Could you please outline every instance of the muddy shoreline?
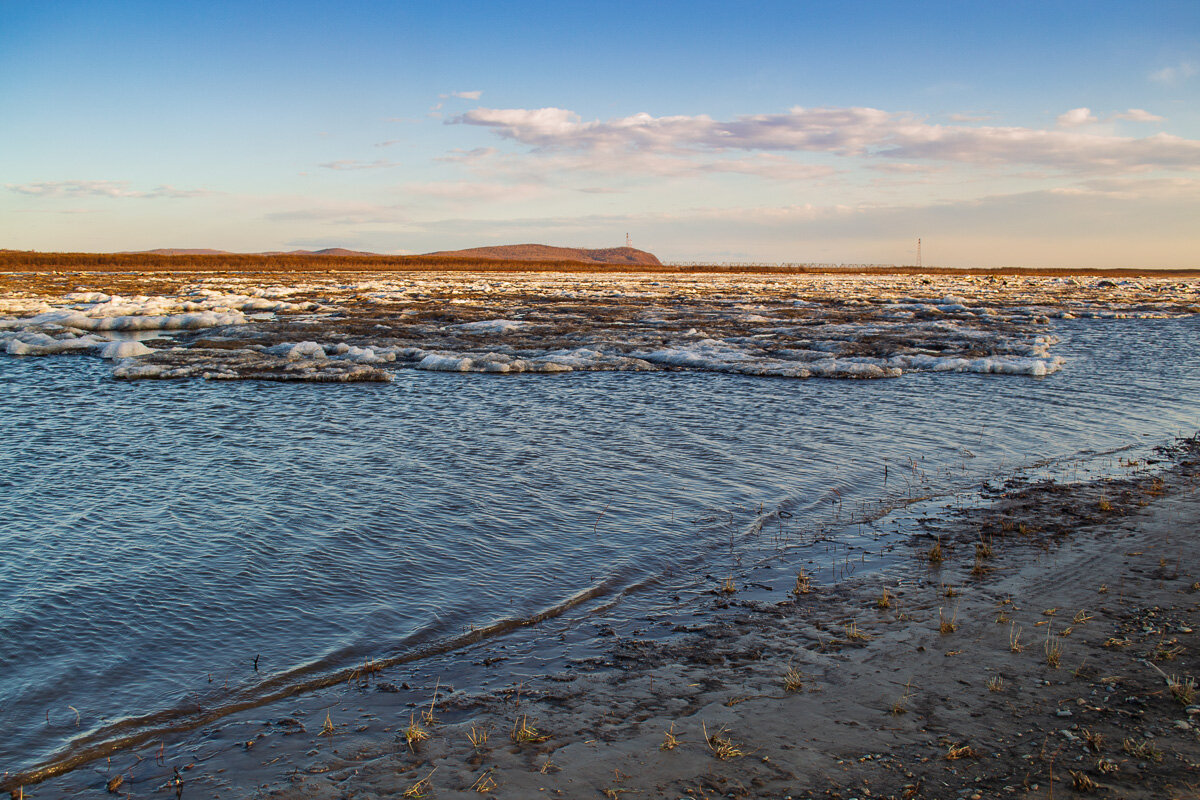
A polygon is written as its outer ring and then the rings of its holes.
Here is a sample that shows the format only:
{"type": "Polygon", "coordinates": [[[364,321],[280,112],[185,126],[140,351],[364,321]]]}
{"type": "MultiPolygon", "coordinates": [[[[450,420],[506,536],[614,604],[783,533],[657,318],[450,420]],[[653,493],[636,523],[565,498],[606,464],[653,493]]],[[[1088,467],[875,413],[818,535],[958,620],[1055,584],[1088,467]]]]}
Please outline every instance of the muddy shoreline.
{"type": "Polygon", "coordinates": [[[444,686],[434,675],[363,670],[351,686],[282,701],[166,743],[121,753],[15,794],[38,797],[127,795],[285,798],[466,797],[944,797],[1192,797],[1200,780],[1200,700],[1191,681],[1199,669],[1195,649],[1200,617],[1200,443],[1185,439],[1161,465],[1133,465],[1127,478],[1070,484],[1016,481],[993,487],[989,504],[929,518],[899,565],[827,587],[814,579],[773,595],[745,586],[682,598],[673,636],[650,636],[636,623],[616,627],[597,651],[535,677],[515,653],[482,649],[464,654],[496,689],[468,692],[444,686]]]}

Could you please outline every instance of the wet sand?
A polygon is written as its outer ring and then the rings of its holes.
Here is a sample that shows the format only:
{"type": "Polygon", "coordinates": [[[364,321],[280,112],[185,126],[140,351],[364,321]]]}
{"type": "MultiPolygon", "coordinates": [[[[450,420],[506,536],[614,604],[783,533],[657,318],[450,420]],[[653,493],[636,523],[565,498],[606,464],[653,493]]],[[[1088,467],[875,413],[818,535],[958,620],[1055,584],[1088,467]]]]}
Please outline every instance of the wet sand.
{"type": "Polygon", "coordinates": [[[642,638],[635,627],[616,633],[599,655],[531,680],[516,680],[505,657],[477,661],[504,689],[488,692],[396,683],[401,677],[367,668],[341,696],[294,698],[186,735],[182,740],[115,756],[27,790],[26,797],[126,795],[293,798],[476,797],[915,798],[1196,797],[1200,781],[1200,696],[1193,696],[1200,607],[1200,444],[1189,439],[1160,465],[1131,465],[1129,478],[1072,485],[1012,482],[995,490],[987,505],[930,519],[899,566],[870,576],[768,597],[719,587],[680,610],[680,618],[701,619],[667,638],[642,638]],[[930,558],[937,543],[944,559],[930,558]]]}

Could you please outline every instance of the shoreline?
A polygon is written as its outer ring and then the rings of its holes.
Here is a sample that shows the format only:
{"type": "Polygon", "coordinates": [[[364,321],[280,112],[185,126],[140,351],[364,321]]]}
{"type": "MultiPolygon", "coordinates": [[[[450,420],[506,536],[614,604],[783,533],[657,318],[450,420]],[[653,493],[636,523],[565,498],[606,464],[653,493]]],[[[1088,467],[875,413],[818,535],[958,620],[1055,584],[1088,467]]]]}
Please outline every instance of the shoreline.
{"type": "MultiPolygon", "coordinates": [[[[25,796],[86,796],[121,778],[117,792],[180,789],[194,796],[310,798],[410,796],[445,797],[520,797],[1047,797],[1096,783],[1124,797],[1164,797],[1200,781],[1199,707],[1189,708],[1173,697],[1160,669],[1184,695],[1198,668],[1190,632],[1200,627],[1200,576],[1189,571],[1200,553],[1200,445],[1192,438],[1163,473],[1073,484],[1037,483],[1004,487],[984,507],[951,513],[915,541],[899,566],[800,594],[750,600],[744,592],[708,594],[699,624],[677,624],[677,636],[659,640],[621,631],[598,656],[491,693],[453,692],[440,685],[395,687],[388,672],[364,672],[354,693],[291,698],[187,736],[160,759],[151,747],[124,753],[29,789],[25,796]],[[942,544],[944,563],[930,563],[933,541],[942,544]],[[467,737],[485,731],[488,740],[475,748],[467,737]],[[1018,626],[1022,653],[1010,646],[1018,626]],[[889,608],[879,607],[886,586],[889,608]]],[[[491,674],[502,678],[507,668],[499,658],[491,674]]]]}
{"type": "Polygon", "coordinates": [[[409,273],[467,273],[496,274],[547,273],[621,275],[639,274],[656,275],[824,275],[1036,277],[1161,278],[1192,280],[1200,277],[1200,268],[1130,267],[1114,268],[1001,266],[997,267],[960,267],[800,262],[788,263],[707,264],[703,263],[613,263],[565,260],[521,260],[425,255],[401,256],[281,255],[238,254],[176,255],[124,253],[64,253],[25,251],[0,251],[0,276],[19,276],[51,273],[64,275],[179,274],[249,276],[256,275],[359,274],[372,276],[409,273]]]}

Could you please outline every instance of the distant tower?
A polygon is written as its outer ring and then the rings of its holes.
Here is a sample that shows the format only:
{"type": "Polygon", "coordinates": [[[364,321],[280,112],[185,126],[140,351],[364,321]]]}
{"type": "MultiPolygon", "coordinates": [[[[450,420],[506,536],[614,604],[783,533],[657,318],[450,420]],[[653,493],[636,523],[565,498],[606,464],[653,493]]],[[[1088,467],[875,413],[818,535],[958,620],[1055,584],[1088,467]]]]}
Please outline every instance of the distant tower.
{"type": "Polygon", "coordinates": [[[626,238],[626,247],[632,247],[630,234],[627,231],[626,238]]]}
{"type": "Polygon", "coordinates": [[[917,266],[919,269],[923,267],[922,260],[921,240],[922,239],[918,238],[917,249],[917,266]]]}

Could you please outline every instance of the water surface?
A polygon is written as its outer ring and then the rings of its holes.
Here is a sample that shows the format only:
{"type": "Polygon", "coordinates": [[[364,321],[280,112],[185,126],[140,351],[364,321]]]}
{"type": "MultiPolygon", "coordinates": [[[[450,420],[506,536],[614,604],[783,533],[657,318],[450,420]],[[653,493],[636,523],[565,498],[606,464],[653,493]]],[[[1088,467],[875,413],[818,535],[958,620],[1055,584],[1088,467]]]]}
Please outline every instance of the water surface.
{"type": "Polygon", "coordinates": [[[721,562],[725,540],[761,513],[784,510],[796,520],[826,518],[832,505],[877,499],[893,491],[903,469],[919,469],[930,483],[966,483],[1023,463],[1132,445],[1148,446],[1200,427],[1200,322],[1184,319],[1055,322],[1064,369],[1045,378],[929,372],[876,381],[770,379],[708,372],[614,372],[503,376],[403,371],[390,383],[338,385],[200,381],[114,381],[108,365],[93,357],[0,358],[0,720],[0,770],[27,768],[78,736],[121,719],[189,705],[218,705],[231,691],[281,676],[320,675],[369,659],[400,655],[505,617],[526,617],[594,586],[610,593],[649,577],[685,581],[721,562]]]}

